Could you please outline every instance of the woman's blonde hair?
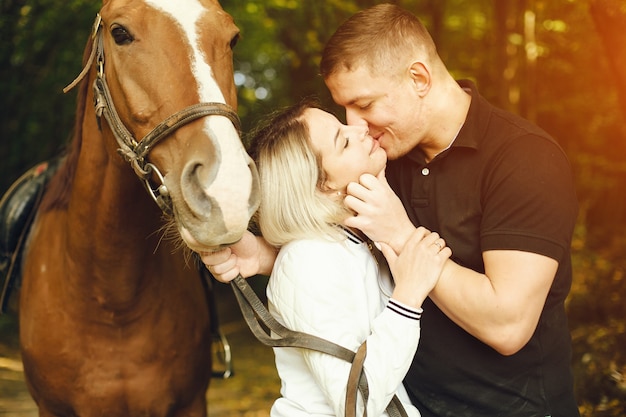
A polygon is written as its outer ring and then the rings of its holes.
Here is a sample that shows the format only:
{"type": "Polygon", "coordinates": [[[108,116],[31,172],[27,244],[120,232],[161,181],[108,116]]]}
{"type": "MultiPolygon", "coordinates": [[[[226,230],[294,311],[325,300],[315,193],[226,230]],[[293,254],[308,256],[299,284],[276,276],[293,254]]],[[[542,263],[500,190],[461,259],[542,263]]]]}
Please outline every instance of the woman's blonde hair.
{"type": "Polygon", "coordinates": [[[321,164],[321,158],[311,146],[309,129],[303,115],[307,108],[321,108],[315,99],[308,98],[295,105],[274,113],[254,132],[251,142],[251,155],[255,159],[260,176],[261,202],[256,218],[263,237],[273,246],[281,246],[295,239],[318,237],[330,239],[340,239],[344,236],[337,227],[350,213],[341,199],[325,189],[326,176],[321,164]]]}

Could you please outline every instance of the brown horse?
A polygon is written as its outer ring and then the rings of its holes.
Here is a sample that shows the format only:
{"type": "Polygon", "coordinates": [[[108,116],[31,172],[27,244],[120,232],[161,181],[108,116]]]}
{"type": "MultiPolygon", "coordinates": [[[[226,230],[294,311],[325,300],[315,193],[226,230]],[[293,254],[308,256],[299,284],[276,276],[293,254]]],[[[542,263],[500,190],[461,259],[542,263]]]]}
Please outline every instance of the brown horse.
{"type": "Polygon", "coordinates": [[[63,164],[51,180],[35,220],[25,249],[20,304],[20,344],[28,388],[39,407],[39,416],[169,416],[206,416],[206,393],[211,372],[210,353],[210,311],[200,275],[182,248],[183,242],[193,250],[212,250],[239,240],[258,205],[258,181],[254,165],[246,153],[239,136],[231,49],[238,36],[238,28],[215,0],[105,0],[86,49],[78,99],[74,138],[63,164]],[[166,230],[174,231],[176,238],[168,238],[166,230]]]}

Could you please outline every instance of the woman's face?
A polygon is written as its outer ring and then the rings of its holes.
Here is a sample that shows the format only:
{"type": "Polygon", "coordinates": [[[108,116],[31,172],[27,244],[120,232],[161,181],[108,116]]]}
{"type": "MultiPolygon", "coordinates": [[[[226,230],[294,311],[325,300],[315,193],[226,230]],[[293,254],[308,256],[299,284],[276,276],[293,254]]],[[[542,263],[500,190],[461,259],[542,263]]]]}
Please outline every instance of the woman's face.
{"type": "Polygon", "coordinates": [[[366,126],[350,126],[342,124],[336,117],[329,113],[316,108],[308,108],[303,115],[309,129],[312,147],[321,156],[322,167],[327,176],[326,186],[332,190],[344,191],[350,182],[358,182],[360,175],[367,173],[377,176],[384,168],[388,159],[385,152],[380,146],[378,142],[371,137],[366,126]]]}

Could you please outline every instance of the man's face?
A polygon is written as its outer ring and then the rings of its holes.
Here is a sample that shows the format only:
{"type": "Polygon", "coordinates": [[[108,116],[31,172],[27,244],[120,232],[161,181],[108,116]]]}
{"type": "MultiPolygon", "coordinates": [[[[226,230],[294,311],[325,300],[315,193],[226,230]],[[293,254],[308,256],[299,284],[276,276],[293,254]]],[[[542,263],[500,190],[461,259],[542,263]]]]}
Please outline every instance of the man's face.
{"type": "Polygon", "coordinates": [[[389,159],[395,159],[406,154],[420,142],[422,106],[423,101],[418,95],[413,82],[407,71],[407,75],[385,76],[372,76],[369,70],[364,66],[360,66],[354,70],[348,71],[344,70],[334,73],[325,80],[335,102],[345,108],[347,123],[351,125],[367,125],[371,136],[378,141],[380,145],[386,152],[389,159]]]}

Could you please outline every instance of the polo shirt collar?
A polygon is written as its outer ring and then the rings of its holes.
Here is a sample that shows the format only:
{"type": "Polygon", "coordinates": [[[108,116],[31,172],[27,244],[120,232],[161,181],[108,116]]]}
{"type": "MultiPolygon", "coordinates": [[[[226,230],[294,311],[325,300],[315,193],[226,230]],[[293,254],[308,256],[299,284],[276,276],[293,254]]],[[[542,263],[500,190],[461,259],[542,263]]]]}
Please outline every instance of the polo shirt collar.
{"type": "MultiPolygon", "coordinates": [[[[491,107],[479,93],[474,83],[469,80],[458,80],[457,82],[464,90],[468,91],[472,98],[466,119],[455,140],[450,149],[463,147],[464,148],[479,149],[479,138],[483,137],[483,134],[487,127],[491,112],[491,107]]],[[[419,147],[416,147],[407,154],[407,158],[420,164],[424,164],[425,156],[419,147]]]]}

